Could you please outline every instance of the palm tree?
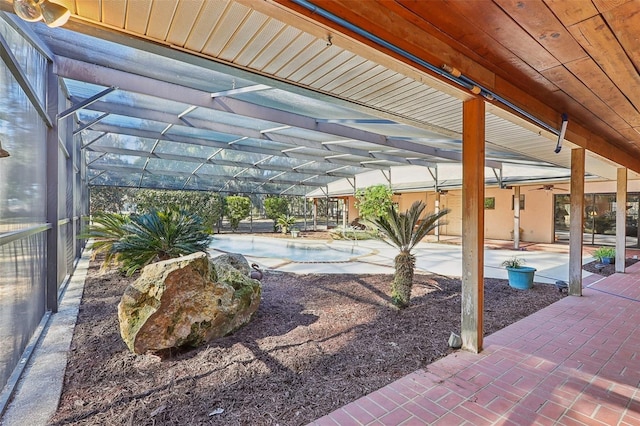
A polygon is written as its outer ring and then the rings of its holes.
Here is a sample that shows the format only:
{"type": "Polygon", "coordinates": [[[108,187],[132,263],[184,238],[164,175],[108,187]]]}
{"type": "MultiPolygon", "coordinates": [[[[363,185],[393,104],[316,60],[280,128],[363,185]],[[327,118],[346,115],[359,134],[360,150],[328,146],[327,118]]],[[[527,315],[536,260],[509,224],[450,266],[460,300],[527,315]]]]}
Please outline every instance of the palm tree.
{"type": "Polygon", "coordinates": [[[415,264],[415,257],[411,252],[415,245],[419,242],[432,230],[439,226],[438,220],[450,212],[448,208],[436,213],[427,214],[422,220],[420,217],[426,206],[422,201],[416,201],[405,213],[398,213],[395,207],[389,208],[387,217],[379,217],[370,221],[378,228],[384,242],[399,249],[399,254],[394,258],[395,271],[392,286],[392,299],[395,305],[401,308],[408,306],[411,294],[415,264]]]}

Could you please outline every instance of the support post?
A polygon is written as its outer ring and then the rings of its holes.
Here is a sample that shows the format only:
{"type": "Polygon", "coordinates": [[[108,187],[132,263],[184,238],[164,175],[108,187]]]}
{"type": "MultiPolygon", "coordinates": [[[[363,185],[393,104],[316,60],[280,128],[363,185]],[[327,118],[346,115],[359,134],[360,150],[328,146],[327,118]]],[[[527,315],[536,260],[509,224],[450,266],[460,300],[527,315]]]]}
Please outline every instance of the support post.
{"type": "Polygon", "coordinates": [[[347,201],[348,203],[348,198],[343,198],[342,201],[343,201],[342,210],[342,224],[343,230],[346,230],[347,226],[347,218],[348,208],[347,201]]]}
{"type": "Polygon", "coordinates": [[[616,207],[616,246],[615,267],[615,271],[621,273],[625,272],[626,264],[626,214],[627,192],[627,168],[617,168],[617,184],[616,207]]]}
{"type": "MultiPolygon", "coordinates": [[[[435,200],[434,213],[437,214],[440,212],[440,199],[441,195],[440,191],[436,189],[435,196],[435,200]]],[[[438,219],[438,227],[437,225],[434,231],[436,237],[436,241],[440,241],[440,222],[438,219]]]]}
{"type": "Polygon", "coordinates": [[[585,152],[584,148],[576,148],[571,150],[571,172],[570,203],[569,262],[569,295],[578,296],[582,296],[582,261],[583,237],[584,186],[585,164],[585,152]]]}
{"type": "Polygon", "coordinates": [[[313,230],[316,231],[317,229],[317,217],[318,203],[318,199],[314,197],[313,202],[312,214],[313,218],[313,230]]]}
{"type": "Polygon", "coordinates": [[[303,196],[303,207],[304,223],[303,221],[304,227],[304,231],[308,230],[307,229],[307,198],[303,196]]]}
{"type": "Polygon", "coordinates": [[[462,200],[463,206],[462,229],[462,311],[461,326],[462,348],[469,351],[478,353],[482,350],[483,340],[483,325],[484,285],[483,281],[484,255],[484,184],[485,146],[485,103],[480,97],[464,102],[463,107],[463,147],[462,151],[463,167],[463,174],[462,200]]]}
{"type": "Polygon", "coordinates": [[[514,249],[517,250],[520,248],[520,186],[514,186],[514,192],[513,196],[514,198],[513,203],[514,203],[513,207],[514,213],[514,227],[513,231],[514,239],[514,249]]]}
{"type": "MultiPolygon", "coordinates": [[[[58,182],[59,176],[58,169],[60,150],[58,139],[58,120],[52,119],[52,127],[47,128],[46,139],[46,220],[51,226],[47,233],[46,245],[47,249],[46,262],[46,309],[55,314],[58,310],[58,270],[59,242],[58,205],[59,201],[58,190],[58,182]]],[[[58,109],[58,79],[53,70],[53,65],[50,61],[47,65],[47,103],[46,107],[49,117],[56,117],[58,109]]]]}

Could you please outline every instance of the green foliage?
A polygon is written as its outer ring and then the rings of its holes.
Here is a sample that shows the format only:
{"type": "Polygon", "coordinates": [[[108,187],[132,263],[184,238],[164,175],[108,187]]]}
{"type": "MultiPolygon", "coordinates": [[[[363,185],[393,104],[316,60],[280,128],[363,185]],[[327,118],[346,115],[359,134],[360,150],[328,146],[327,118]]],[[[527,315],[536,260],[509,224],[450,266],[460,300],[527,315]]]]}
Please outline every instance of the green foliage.
{"type": "Polygon", "coordinates": [[[119,254],[119,258],[122,263],[122,269],[127,275],[131,275],[146,265],[153,262],[170,259],[197,252],[206,251],[211,240],[211,236],[205,231],[201,219],[184,211],[166,209],[162,211],[155,211],[142,215],[132,217],[131,222],[123,226],[125,234],[119,241],[113,243],[113,251],[119,254]]]}
{"type": "Polygon", "coordinates": [[[395,271],[392,286],[392,297],[394,304],[400,308],[408,306],[410,300],[415,264],[415,256],[410,252],[428,233],[440,225],[438,220],[450,212],[447,208],[439,212],[427,214],[423,219],[419,219],[426,206],[422,201],[416,201],[405,213],[398,213],[394,207],[389,207],[386,215],[371,219],[372,223],[377,227],[383,240],[388,244],[400,250],[394,261],[395,271]]]}
{"type": "Polygon", "coordinates": [[[150,190],[139,190],[134,194],[133,199],[137,205],[137,211],[140,213],[147,213],[159,209],[185,210],[200,217],[206,230],[211,233],[218,222],[223,216],[225,211],[225,198],[219,194],[210,192],[188,191],[150,190]]]}
{"type": "Polygon", "coordinates": [[[277,222],[278,227],[280,228],[282,233],[286,233],[295,225],[296,219],[295,217],[291,216],[282,215],[278,217],[277,222]]]}
{"type": "Polygon", "coordinates": [[[600,247],[594,251],[593,255],[599,262],[603,262],[603,258],[615,258],[615,248],[611,247],[600,247]]]}
{"type": "Polygon", "coordinates": [[[389,186],[383,185],[374,185],[357,191],[355,195],[357,200],[356,204],[361,218],[368,221],[381,217],[386,217],[392,206],[392,196],[393,194],[389,186]]]}
{"type": "Polygon", "coordinates": [[[502,262],[502,266],[509,268],[519,268],[524,264],[526,263],[524,259],[516,257],[512,257],[512,258],[506,260],[502,262]]]}
{"type": "Polygon", "coordinates": [[[227,196],[226,199],[226,205],[227,217],[229,221],[232,231],[236,231],[238,227],[240,222],[248,217],[250,213],[251,206],[251,202],[249,198],[244,196],[227,196]]]}
{"type": "Polygon", "coordinates": [[[90,214],[95,214],[99,212],[104,212],[121,213],[125,208],[125,204],[133,199],[135,190],[128,188],[124,188],[104,186],[95,186],[89,188],[90,194],[90,214]]]}
{"type": "Polygon", "coordinates": [[[278,218],[289,213],[289,203],[287,199],[282,197],[267,197],[264,201],[264,205],[265,213],[266,217],[274,221],[274,232],[276,231],[278,218]]]}
{"type": "Polygon", "coordinates": [[[103,253],[105,257],[102,267],[105,268],[111,264],[118,262],[118,254],[113,249],[114,244],[126,235],[124,226],[130,222],[129,216],[116,213],[96,212],[92,217],[92,221],[89,225],[87,232],[78,237],[82,239],[91,239],[93,242],[91,247],[93,251],[93,257],[103,253]]]}

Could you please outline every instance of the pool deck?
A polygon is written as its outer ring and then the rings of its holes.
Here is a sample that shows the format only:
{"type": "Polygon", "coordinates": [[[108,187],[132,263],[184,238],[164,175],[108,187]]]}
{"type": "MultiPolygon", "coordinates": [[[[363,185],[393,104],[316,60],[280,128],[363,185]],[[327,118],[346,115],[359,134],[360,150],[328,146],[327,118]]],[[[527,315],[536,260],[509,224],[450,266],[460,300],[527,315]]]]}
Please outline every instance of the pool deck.
{"type": "MultiPolygon", "coordinates": [[[[354,247],[371,249],[369,254],[356,257],[348,261],[332,262],[313,262],[313,258],[307,262],[293,261],[281,258],[255,257],[245,254],[250,263],[256,263],[265,269],[296,273],[361,273],[365,271],[372,274],[394,274],[393,262],[398,250],[378,240],[352,241],[338,240],[334,241],[308,240],[299,238],[271,240],[276,244],[294,243],[299,244],[325,244],[330,247],[345,249],[354,247]]],[[[511,248],[512,242],[492,240],[486,240],[484,253],[485,261],[484,273],[486,278],[494,278],[507,279],[507,272],[501,265],[503,261],[514,256],[525,259],[526,265],[536,268],[535,282],[551,284],[558,280],[568,280],[568,246],[555,244],[539,244],[523,243],[521,251],[511,248]]],[[[462,275],[462,265],[461,261],[462,249],[458,238],[449,238],[442,242],[420,242],[413,251],[416,256],[416,272],[458,277],[462,275]]],[[[593,260],[585,249],[584,264],[593,260]]],[[[583,270],[583,278],[589,277],[590,273],[583,270]]]]}

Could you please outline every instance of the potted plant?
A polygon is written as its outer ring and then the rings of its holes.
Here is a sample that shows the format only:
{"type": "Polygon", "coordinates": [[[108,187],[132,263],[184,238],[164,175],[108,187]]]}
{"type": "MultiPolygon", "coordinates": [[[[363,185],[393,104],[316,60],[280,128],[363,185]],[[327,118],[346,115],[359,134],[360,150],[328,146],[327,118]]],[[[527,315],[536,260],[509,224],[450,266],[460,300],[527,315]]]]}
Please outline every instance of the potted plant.
{"type": "Polygon", "coordinates": [[[299,230],[295,227],[292,227],[290,232],[292,237],[295,238],[297,238],[299,234],[299,230]]]}
{"type": "Polygon", "coordinates": [[[533,287],[533,281],[536,270],[535,268],[524,266],[525,260],[517,257],[513,257],[504,261],[501,265],[506,267],[508,274],[509,285],[514,288],[519,289],[529,289],[533,287]]]}
{"type": "Polygon", "coordinates": [[[593,255],[600,263],[605,264],[611,264],[615,263],[615,248],[611,247],[600,247],[594,251],[593,255]]]}

